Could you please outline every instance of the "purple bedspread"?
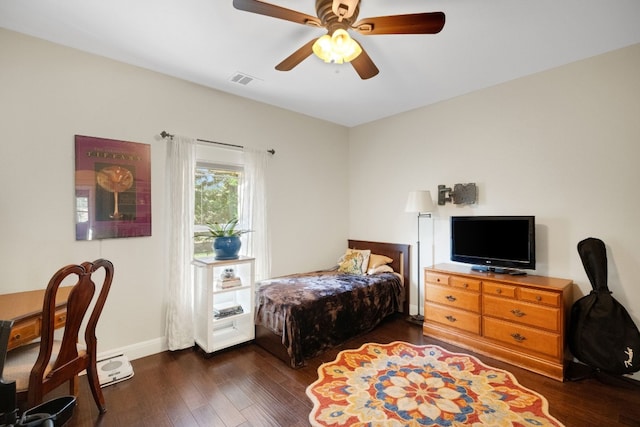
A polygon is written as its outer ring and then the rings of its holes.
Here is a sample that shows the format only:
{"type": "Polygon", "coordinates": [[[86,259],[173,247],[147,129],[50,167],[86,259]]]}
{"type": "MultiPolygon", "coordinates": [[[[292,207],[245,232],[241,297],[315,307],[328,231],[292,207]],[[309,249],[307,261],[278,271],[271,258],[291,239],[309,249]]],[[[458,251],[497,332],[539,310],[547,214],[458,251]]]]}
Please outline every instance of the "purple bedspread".
{"type": "Polygon", "coordinates": [[[352,275],[333,271],[319,271],[288,276],[262,281],[256,293],[256,324],[264,326],[282,337],[282,342],[290,355],[292,368],[304,365],[304,360],[315,356],[325,350],[342,343],[353,336],[369,331],[378,324],[387,316],[397,311],[401,311],[404,298],[404,287],[399,276],[393,273],[386,273],[367,276],[352,275]]]}

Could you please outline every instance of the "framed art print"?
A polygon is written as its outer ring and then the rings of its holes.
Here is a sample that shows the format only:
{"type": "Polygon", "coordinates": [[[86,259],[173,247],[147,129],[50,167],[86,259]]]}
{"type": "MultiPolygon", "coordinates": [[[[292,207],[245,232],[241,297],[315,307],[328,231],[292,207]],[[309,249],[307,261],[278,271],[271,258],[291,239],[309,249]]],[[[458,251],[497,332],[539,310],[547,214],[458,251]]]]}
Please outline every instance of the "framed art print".
{"type": "Polygon", "coordinates": [[[151,236],[151,216],[150,145],[95,137],[75,135],[75,206],[76,240],[88,240],[129,237],[151,236]]]}

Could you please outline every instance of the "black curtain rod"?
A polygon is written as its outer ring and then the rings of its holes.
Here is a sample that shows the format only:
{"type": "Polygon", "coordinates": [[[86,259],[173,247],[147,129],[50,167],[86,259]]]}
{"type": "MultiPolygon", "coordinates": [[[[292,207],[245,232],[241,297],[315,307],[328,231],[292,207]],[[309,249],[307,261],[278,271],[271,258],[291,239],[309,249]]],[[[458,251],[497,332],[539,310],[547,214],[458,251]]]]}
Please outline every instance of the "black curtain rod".
{"type": "MultiPolygon", "coordinates": [[[[243,149],[245,147],[241,145],[239,145],[220,142],[201,139],[195,139],[199,142],[201,142],[208,143],[243,149]]],[[[174,136],[173,134],[169,134],[169,133],[163,130],[159,135],[163,138],[167,138],[165,137],[173,138],[174,136]]],[[[266,151],[272,155],[276,154],[274,149],[270,149],[266,151]]]]}

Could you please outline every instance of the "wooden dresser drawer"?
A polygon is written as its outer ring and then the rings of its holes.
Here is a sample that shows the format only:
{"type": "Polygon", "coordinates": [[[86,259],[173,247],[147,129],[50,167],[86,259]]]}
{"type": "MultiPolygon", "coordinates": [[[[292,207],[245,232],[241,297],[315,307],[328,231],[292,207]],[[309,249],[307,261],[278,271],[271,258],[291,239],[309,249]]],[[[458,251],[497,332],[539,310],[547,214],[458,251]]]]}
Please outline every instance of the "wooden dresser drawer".
{"type": "Polygon", "coordinates": [[[541,353],[554,358],[558,358],[561,355],[562,343],[561,335],[540,330],[513,323],[487,317],[483,317],[483,328],[485,337],[499,341],[509,345],[524,349],[528,351],[541,353]]]}
{"type": "Polygon", "coordinates": [[[488,295],[496,295],[501,296],[507,298],[516,298],[516,293],[517,287],[510,285],[496,282],[484,281],[483,284],[483,294],[488,295]]]}
{"type": "Polygon", "coordinates": [[[480,334],[480,315],[475,313],[456,309],[427,302],[425,305],[425,319],[442,324],[447,326],[456,328],[476,334],[480,334]]]}
{"type": "Polygon", "coordinates": [[[449,286],[446,287],[429,284],[426,288],[426,299],[429,301],[456,308],[480,313],[480,293],[469,292],[449,286]]]}
{"type": "Polygon", "coordinates": [[[555,308],[496,297],[489,295],[483,295],[483,314],[487,316],[495,317],[528,325],[530,326],[543,328],[555,332],[560,332],[560,310],[555,308]]]}
{"type": "Polygon", "coordinates": [[[458,276],[451,276],[449,279],[449,284],[453,287],[465,289],[471,291],[480,292],[482,281],[458,276]]]}
{"type": "Polygon", "coordinates": [[[551,292],[537,289],[529,288],[521,288],[520,291],[520,300],[527,301],[544,304],[556,307],[560,307],[562,302],[562,294],[557,292],[551,292]]]}
{"type": "Polygon", "coordinates": [[[54,321],[54,329],[57,329],[65,326],[67,314],[66,308],[64,309],[58,310],[55,312],[54,321]]]}
{"type": "Polygon", "coordinates": [[[436,273],[427,271],[425,274],[425,282],[433,283],[435,284],[448,285],[449,283],[449,276],[444,274],[436,273]]]}
{"type": "Polygon", "coordinates": [[[9,349],[11,349],[27,343],[39,337],[40,333],[40,319],[33,319],[32,321],[20,322],[14,325],[11,330],[8,345],[9,349]]]}

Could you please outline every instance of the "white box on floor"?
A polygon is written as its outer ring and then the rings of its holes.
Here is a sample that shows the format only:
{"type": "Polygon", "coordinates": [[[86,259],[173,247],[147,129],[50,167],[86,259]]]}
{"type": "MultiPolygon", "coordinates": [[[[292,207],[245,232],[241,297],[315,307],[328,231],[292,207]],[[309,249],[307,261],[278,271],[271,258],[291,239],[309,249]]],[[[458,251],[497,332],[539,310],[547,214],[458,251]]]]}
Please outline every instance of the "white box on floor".
{"type": "Polygon", "coordinates": [[[133,369],[127,357],[123,354],[119,354],[101,360],[97,362],[97,367],[100,384],[103,387],[123,381],[130,378],[134,375],[133,369]]]}

